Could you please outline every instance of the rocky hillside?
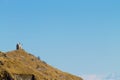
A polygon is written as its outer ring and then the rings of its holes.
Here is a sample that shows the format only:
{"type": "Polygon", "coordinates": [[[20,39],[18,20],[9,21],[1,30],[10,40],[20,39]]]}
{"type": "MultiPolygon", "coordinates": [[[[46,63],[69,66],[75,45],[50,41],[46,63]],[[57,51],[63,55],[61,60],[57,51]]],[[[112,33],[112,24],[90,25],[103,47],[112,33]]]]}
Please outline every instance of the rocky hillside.
{"type": "Polygon", "coordinates": [[[63,72],[49,65],[45,62],[41,60],[33,55],[29,53],[28,53],[21,49],[22,50],[17,50],[4,53],[2,52],[0,52],[0,80],[83,80],[79,77],[75,76],[68,73],[63,72]]]}

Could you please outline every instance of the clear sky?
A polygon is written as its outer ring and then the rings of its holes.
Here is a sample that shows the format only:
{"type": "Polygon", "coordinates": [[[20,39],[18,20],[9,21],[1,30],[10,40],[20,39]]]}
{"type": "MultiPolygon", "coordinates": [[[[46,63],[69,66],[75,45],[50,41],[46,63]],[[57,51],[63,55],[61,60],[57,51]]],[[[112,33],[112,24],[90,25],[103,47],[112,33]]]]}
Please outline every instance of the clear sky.
{"type": "Polygon", "coordinates": [[[17,42],[21,42],[22,43],[25,50],[37,56],[40,56],[42,60],[44,60],[49,64],[64,71],[69,72],[73,74],[79,75],[90,74],[103,74],[115,72],[120,72],[120,17],[120,1],[118,0],[0,0],[0,50],[3,51],[7,51],[14,50],[17,42]]]}

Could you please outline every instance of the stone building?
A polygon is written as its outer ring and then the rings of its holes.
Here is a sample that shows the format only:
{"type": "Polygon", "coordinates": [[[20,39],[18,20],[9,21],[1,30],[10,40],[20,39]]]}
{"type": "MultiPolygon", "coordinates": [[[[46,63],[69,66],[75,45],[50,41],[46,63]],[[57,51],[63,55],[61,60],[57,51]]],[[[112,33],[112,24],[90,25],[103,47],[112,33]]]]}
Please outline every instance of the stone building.
{"type": "Polygon", "coordinates": [[[19,43],[17,43],[16,48],[16,50],[18,50],[22,49],[22,45],[19,43]]]}

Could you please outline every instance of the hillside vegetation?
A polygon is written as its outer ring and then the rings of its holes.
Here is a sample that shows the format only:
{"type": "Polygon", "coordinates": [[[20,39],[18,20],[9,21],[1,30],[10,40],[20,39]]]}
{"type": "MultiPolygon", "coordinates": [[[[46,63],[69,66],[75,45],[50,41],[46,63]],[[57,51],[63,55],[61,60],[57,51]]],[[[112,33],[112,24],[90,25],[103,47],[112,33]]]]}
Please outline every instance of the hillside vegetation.
{"type": "Polygon", "coordinates": [[[33,55],[21,49],[22,50],[16,50],[4,53],[2,52],[0,52],[0,80],[82,80],[81,78],[70,74],[65,72],[63,72],[49,65],[45,62],[41,60],[33,55]]]}

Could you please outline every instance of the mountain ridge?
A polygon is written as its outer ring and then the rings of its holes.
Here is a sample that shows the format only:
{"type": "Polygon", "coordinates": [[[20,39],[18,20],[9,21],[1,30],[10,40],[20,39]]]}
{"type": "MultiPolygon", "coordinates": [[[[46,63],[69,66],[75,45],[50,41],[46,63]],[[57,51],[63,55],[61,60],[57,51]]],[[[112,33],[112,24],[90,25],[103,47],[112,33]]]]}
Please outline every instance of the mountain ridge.
{"type": "MultiPolygon", "coordinates": [[[[20,80],[19,78],[24,77],[25,78],[21,80],[84,80],[83,79],[74,75],[64,72],[62,72],[62,71],[55,68],[51,66],[45,62],[43,61],[31,54],[26,52],[25,50],[21,49],[20,50],[16,50],[7,52],[6,53],[0,52],[0,79],[2,79],[2,76],[4,78],[4,75],[9,75],[8,78],[13,78],[13,80],[20,80]],[[26,77],[24,76],[27,76],[27,79],[26,77]]],[[[12,80],[10,79],[4,79],[6,80],[12,80]]]]}

